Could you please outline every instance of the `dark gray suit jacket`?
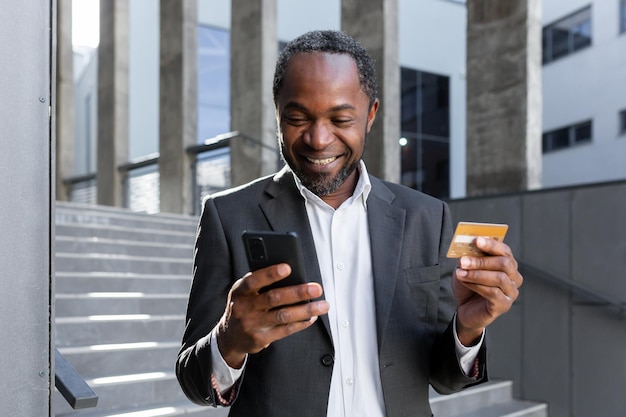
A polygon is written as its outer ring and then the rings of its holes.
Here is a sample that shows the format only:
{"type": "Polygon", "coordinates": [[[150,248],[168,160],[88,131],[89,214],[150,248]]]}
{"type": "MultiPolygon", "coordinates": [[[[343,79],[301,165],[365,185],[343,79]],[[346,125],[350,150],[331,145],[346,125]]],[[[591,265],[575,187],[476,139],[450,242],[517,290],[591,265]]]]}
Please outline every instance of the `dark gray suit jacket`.
{"type": "MultiPolygon", "coordinates": [[[[486,380],[484,346],[480,352],[481,371],[478,381],[465,376],[458,366],[450,323],[456,305],[451,293],[450,282],[455,263],[444,256],[452,235],[449,212],[445,203],[411,189],[370,177],[372,188],[367,201],[374,283],[380,378],[388,417],[431,416],[428,395],[429,382],[440,393],[450,393],[486,380]]],[[[232,284],[249,270],[240,234],[247,229],[297,232],[301,239],[307,280],[322,283],[313,239],[303,201],[287,168],[278,174],[206,199],[197,235],[193,282],[187,312],[187,324],[176,366],[177,375],[182,388],[191,400],[199,404],[216,405],[215,394],[210,385],[211,357],[208,335],[223,313],[228,292],[232,284]]],[[[250,356],[239,386],[238,396],[230,412],[231,416],[294,417],[320,417],[326,414],[334,352],[327,316],[322,316],[314,325],[303,331],[271,344],[267,349],[250,356]]]]}

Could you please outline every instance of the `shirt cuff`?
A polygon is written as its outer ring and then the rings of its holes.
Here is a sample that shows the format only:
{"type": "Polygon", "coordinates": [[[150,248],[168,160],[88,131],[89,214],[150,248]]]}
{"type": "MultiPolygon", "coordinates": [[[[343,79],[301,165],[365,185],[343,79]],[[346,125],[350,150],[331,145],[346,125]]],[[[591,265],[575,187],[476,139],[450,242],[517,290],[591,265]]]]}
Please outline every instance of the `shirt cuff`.
{"type": "Polygon", "coordinates": [[[235,383],[241,376],[247,362],[247,355],[242,366],[242,367],[238,369],[232,368],[225,362],[219,350],[217,342],[216,328],[214,328],[210,335],[210,340],[212,363],[212,376],[217,388],[221,394],[226,393],[235,383]]]}
{"type": "Polygon", "coordinates": [[[455,347],[457,358],[462,369],[466,375],[470,375],[481,347],[484,341],[485,332],[483,332],[479,341],[476,345],[469,347],[464,346],[459,340],[457,333],[456,326],[456,315],[454,316],[453,331],[455,343],[455,347]]]}

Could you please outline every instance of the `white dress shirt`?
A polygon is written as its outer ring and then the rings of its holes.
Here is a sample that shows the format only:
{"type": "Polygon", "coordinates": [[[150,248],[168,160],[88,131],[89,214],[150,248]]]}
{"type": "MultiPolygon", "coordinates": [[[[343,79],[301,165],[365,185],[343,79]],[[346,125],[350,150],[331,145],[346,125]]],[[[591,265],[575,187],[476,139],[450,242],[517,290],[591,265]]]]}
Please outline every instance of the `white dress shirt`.
{"type": "MultiPolygon", "coordinates": [[[[305,200],[305,205],[313,236],[323,284],[325,298],[331,306],[328,315],[335,353],[335,359],[332,373],[327,415],[335,417],[385,417],[385,409],[379,372],[373,280],[367,212],[367,200],[371,187],[365,164],[361,161],[359,179],[353,195],[335,210],[303,186],[295,175],[297,187],[305,200]]],[[[234,370],[227,365],[219,353],[214,330],[212,334],[213,374],[220,390],[226,391],[239,377],[244,369],[234,370]]],[[[455,336],[458,361],[466,373],[470,371],[482,342],[472,348],[465,348],[455,336]]]]}

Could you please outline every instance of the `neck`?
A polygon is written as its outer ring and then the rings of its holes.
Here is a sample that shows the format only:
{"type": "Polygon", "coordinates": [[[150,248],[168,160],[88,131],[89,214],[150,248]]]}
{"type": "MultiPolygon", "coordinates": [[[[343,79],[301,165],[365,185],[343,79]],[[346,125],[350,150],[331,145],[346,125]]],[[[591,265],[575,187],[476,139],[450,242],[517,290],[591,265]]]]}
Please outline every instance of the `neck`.
{"type": "Polygon", "coordinates": [[[319,197],[327,204],[335,209],[336,209],[344,202],[352,196],[356,187],[359,177],[359,170],[355,169],[353,173],[343,182],[339,188],[332,193],[319,197]]]}

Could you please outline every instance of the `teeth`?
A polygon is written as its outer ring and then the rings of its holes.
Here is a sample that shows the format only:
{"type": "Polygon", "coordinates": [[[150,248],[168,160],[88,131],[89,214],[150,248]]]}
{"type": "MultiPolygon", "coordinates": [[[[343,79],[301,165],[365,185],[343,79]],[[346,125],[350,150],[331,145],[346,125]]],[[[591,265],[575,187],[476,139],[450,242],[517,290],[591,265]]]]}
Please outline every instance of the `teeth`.
{"type": "Polygon", "coordinates": [[[337,157],[329,157],[331,158],[321,159],[317,159],[307,158],[308,161],[314,164],[319,165],[325,165],[330,163],[337,159],[337,157]]]}

